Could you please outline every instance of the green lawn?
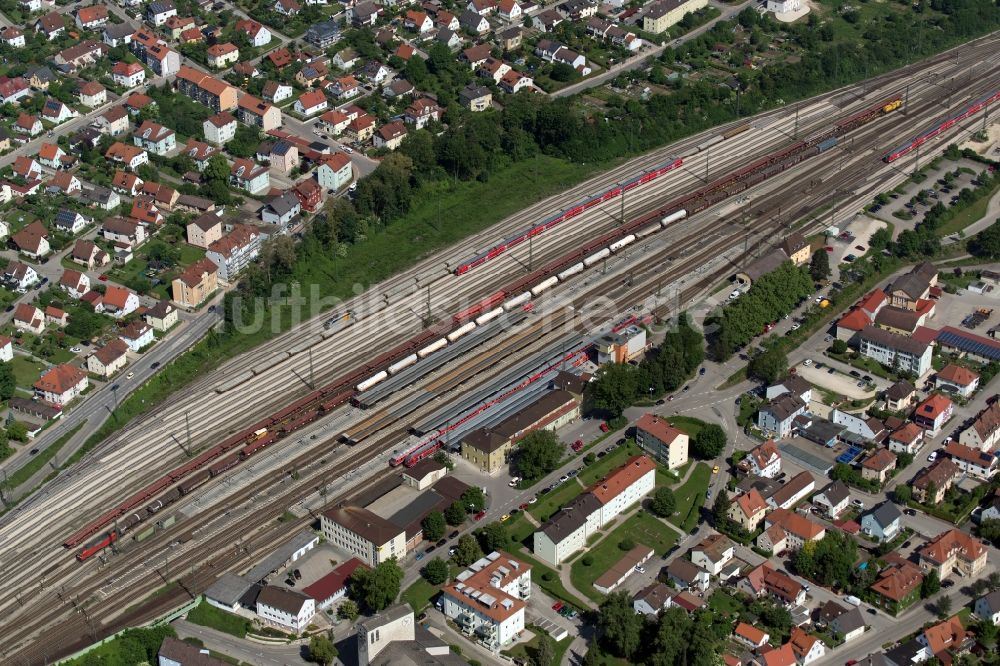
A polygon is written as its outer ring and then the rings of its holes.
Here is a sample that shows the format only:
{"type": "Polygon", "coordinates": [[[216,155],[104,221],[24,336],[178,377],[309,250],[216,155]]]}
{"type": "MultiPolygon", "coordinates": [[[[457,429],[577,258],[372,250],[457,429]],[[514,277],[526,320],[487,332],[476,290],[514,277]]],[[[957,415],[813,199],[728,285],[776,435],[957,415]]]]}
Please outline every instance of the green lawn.
{"type": "Polygon", "coordinates": [[[594,581],[606,572],[622,558],[626,552],[619,547],[620,543],[627,539],[652,547],[658,557],[666,554],[677,541],[678,533],[650,514],[640,511],[629,518],[610,533],[595,547],[589,550],[586,555],[575,560],[571,568],[571,579],[575,588],[598,603],[605,597],[593,587],[594,581]],[[584,560],[590,561],[590,557],[593,561],[588,565],[584,564],[584,560]]]}
{"type": "Polygon", "coordinates": [[[993,197],[1000,189],[1000,184],[996,187],[991,189],[989,193],[984,196],[965,208],[951,219],[943,223],[937,232],[939,236],[943,237],[963,230],[968,226],[978,221],[984,217],[988,208],[990,202],[993,197]]]}
{"type": "Polygon", "coordinates": [[[245,636],[250,627],[250,621],[210,605],[204,599],[194,608],[188,612],[186,619],[190,622],[215,629],[241,638],[245,636]]]}
{"type": "Polygon", "coordinates": [[[18,386],[29,388],[38,380],[42,372],[45,368],[45,365],[37,361],[31,360],[23,356],[15,355],[11,362],[13,367],[16,382],[18,386]]]}
{"type": "Polygon", "coordinates": [[[676,513],[668,520],[687,532],[697,524],[699,516],[698,509],[703,501],[706,493],[711,476],[711,468],[704,463],[698,463],[685,483],[674,491],[677,504],[676,513]]]}
{"type": "Polygon", "coordinates": [[[700,431],[707,423],[697,418],[681,416],[675,416],[669,419],[671,425],[689,435],[690,438],[695,438],[700,431]]]}
{"type": "Polygon", "coordinates": [[[558,572],[532,556],[529,552],[523,549],[516,549],[511,554],[531,565],[533,569],[532,576],[532,584],[538,586],[551,597],[561,600],[579,609],[587,609],[588,605],[574,595],[570,594],[560,580],[558,572]]]}
{"type": "Polygon", "coordinates": [[[718,589],[711,596],[708,601],[708,605],[710,610],[717,614],[728,615],[732,615],[741,611],[744,606],[740,601],[728,592],[718,589]]]}
{"type": "Polygon", "coordinates": [[[583,491],[583,487],[577,482],[576,478],[571,478],[551,492],[540,496],[538,502],[534,505],[530,506],[528,510],[539,522],[544,522],[562,506],[577,496],[583,491]]]}
{"type": "Polygon", "coordinates": [[[585,486],[591,485],[598,480],[607,476],[610,472],[624,464],[629,457],[639,454],[641,451],[633,442],[629,441],[626,445],[617,448],[609,454],[595,461],[592,465],[585,467],[578,477],[585,486]]]}
{"type": "MultiPolygon", "coordinates": [[[[511,649],[502,651],[501,654],[509,657],[521,659],[526,663],[535,663],[536,657],[536,650],[540,637],[546,633],[540,628],[534,625],[528,625],[528,627],[534,634],[531,640],[518,644],[511,649]]],[[[562,658],[572,641],[572,636],[568,636],[561,641],[555,643],[555,647],[554,656],[550,666],[557,666],[562,663],[562,658]]]]}
{"type": "Polygon", "coordinates": [[[401,601],[409,603],[414,612],[419,614],[422,610],[430,605],[433,598],[437,595],[440,590],[441,586],[433,585],[428,582],[421,576],[416,582],[404,591],[401,596],[401,601]]]}

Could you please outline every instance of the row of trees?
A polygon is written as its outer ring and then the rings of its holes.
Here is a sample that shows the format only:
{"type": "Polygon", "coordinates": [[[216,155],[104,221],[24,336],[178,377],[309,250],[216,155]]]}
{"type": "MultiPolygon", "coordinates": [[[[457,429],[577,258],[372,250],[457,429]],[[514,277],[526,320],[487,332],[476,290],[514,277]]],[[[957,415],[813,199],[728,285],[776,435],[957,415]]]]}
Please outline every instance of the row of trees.
{"type": "Polygon", "coordinates": [[[627,364],[607,364],[601,368],[596,378],[587,388],[591,408],[603,412],[611,419],[620,417],[624,410],[640,399],[646,399],[678,388],[691,376],[704,360],[704,339],[700,332],[693,328],[688,316],[682,313],[678,318],[677,326],[667,332],[661,345],[650,351],[638,366],[627,364]]]}
{"type": "Polygon", "coordinates": [[[773,271],[757,279],[748,291],[735,301],[723,307],[721,312],[710,320],[713,327],[709,344],[713,357],[719,360],[726,360],[738,349],[745,345],[762,332],[767,324],[779,320],[813,292],[813,281],[807,269],[786,261],[773,271]]]}

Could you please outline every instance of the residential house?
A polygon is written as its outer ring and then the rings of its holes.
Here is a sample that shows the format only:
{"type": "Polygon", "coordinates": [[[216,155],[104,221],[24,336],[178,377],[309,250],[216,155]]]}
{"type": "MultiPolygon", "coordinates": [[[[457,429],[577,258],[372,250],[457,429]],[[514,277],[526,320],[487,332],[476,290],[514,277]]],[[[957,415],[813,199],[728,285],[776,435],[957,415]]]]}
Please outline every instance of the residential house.
{"type": "Polygon", "coordinates": [[[134,171],[141,165],[148,163],[148,153],[139,146],[125,144],[121,142],[116,142],[109,147],[104,156],[113,162],[120,163],[123,167],[134,171]]]}
{"type": "Polygon", "coordinates": [[[784,553],[788,547],[788,536],[780,525],[776,523],[765,528],[755,539],[755,546],[760,550],[776,554],[784,553]]]}
{"type": "Polygon", "coordinates": [[[767,573],[773,571],[773,568],[769,561],[765,560],[762,564],[758,565],[737,582],[736,589],[740,592],[752,598],[760,598],[766,593],[764,579],[767,573]]]}
{"type": "Polygon", "coordinates": [[[877,581],[869,587],[874,594],[873,605],[884,609],[893,614],[897,614],[919,600],[923,576],[920,569],[907,561],[903,560],[891,564],[880,572],[877,581]]]}
{"type": "Polygon", "coordinates": [[[866,623],[861,611],[858,607],[847,609],[839,606],[835,602],[831,601],[826,606],[834,606],[839,610],[829,618],[827,625],[834,635],[844,642],[848,642],[864,634],[867,628],[866,623]]]}
{"type": "Polygon", "coordinates": [[[259,127],[266,133],[273,129],[276,129],[282,125],[280,108],[266,103],[249,95],[245,95],[239,99],[237,113],[239,120],[246,124],[259,127]]]}
{"type": "Polygon", "coordinates": [[[177,309],[166,300],[158,300],[152,308],[147,309],[143,316],[146,323],[156,332],[166,332],[179,322],[179,315],[177,309]]]}
{"type": "Polygon", "coordinates": [[[223,145],[234,137],[237,125],[237,120],[233,115],[227,112],[221,112],[209,118],[203,122],[203,131],[207,140],[217,145],[223,145]]]}
{"type": "MultiPolygon", "coordinates": [[[[13,127],[18,134],[26,135],[32,138],[42,133],[44,129],[40,119],[36,116],[27,114],[22,112],[19,115],[13,127]]],[[[24,141],[25,139],[19,139],[24,141]]]]}
{"type": "Polygon", "coordinates": [[[764,499],[756,489],[752,489],[737,496],[732,501],[728,513],[728,518],[736,523],[749,532],[753,533],[764,518],[767,508],[767,504],[764,499]]]}
{"type": "Polygon", "coordinates": [[[334,56],[331,63],[336,67],[345,71],[353,69],[357,65],[359,64],[359,58],[357,53],[353,48],[349,48],[340,49],[334,56]]]}
{"type": "Polygon", "coordinates": [[[59,287],[70,295],[74,299],[79,300],[86,293],[90,290],[90,282],[89,278],[86,274],[70,269],[65,269],[59,283],[59,287]]]}
{"type": "Polygon", "coordinates": [[[301,211],[301,205],[298,198],[291,192],[285,192],[279,196],[273,197],[261,210],[261,216],[263,221],[269,224],[279,225],[283,226],[287,225],[299,215],[301,211]]]}
{"type": "Polygon", "coordinates": [[[642,27],[644,31],[654,34],[661,34],[682,20],[685,15],[699,10],[707,6],[707,0],[660,0],[647,6],[642,16],[642,27]]]}
{"type": "Polygon", "coordinates": [[[781,454],[774,440],[768,440],[749,451],[737,464],[737,471],[747,475],[769,478],[775,478],[781,472],[781,454]]]}
{"type": "Polygon", "coordinates": [[[729,538],[721,534],[711,533],[690,550],[691,562],[712,575],[719,575],[725,565],[733,559],[735,552],[735,546],[729,538]]]}
{"type": "Polygon", "coordinates": [[[767,645],[770,637],[767,633],[759,629],[744,622],[739,622],[736,627],[733,633],[733,638],[739,643],[753,650],[757,650],[767,645]]]}
{"type": "Polygon", "coordinates": [[[933,394],[917,405],[912,416],[913,422],[924,429],[930,437],[936,436],[953,415],[954,405],[950,399],[940,394],[933,394]]]}
{"type": "Polygon", "coordinates": [[[980,451],[980,449],[966,446],[958,442],[952,441],[947,444],[944,451],[961,471],[968,476],[988,481],[996,474],[998,461],[996,453],[980,451]]]}
{"type": "Polygon", "coordinates": [[[322,196],[323,190],[315,180],[307,178],[296,183],[291,192],[296,196],[300,203],[301,208],[306,211],[313,212],[318,208],[322,201],[322,196]]]}
{"type": "Polygon", "coordinates": [[[133,62],[129,63],[122,61],[118,61],[112,66],[111,73],[112,80],[118,85],[129,88],[138,86],[145,82],[145,70],[139,63],[133,62]]]}
{"type": "Polygon", "coordinates": [[[825,535],[825,528],[821,525],[798,513],[784,509],[776,509],[765,516],[765,529],[776,525],[781,528],[785,536],[784,544],[785,549],[799,550],[807,543],[821,540],[825,535]]]}
{"type": "Polygon", "coordinates": [[[47,256],[50,252],[50,247],[48,239],[48,231],[42,223],[36,220],[23,228],[11,237],[13,243],[20,253],[32,258],[39,258],[47,256]]]}
{"type": "Polygon", "coordinates": [[[218,273],[218,266],[208,258],[203,258],[194,262],[172,281],[171,288],[172,300],[180,306],[189,309],[196,307],[202,303],[216,291],[218,287],[217,279],[218,273]]]}
{"type": "Polygon", "coordinates": [[[86,374],[78,368],[67,364],[62,364],[53,367],[44,373],[34,385],[36,398],[45,402],[62,408],[80,395],[89,387],[89,381],[86,374]]]}
{"type": "Polygon", "coordinates": [[[325,94],[319,90],[312,90],[303,93],[293,105],[294,110],[301,115],[308,117],[315,115],[324,111],[328,108],[328,102],[325,94]]]}
{"type": "Polygon", "coordinates": [[[380,85],[385,82],[392,72],[386,65],[377,60],[370,60],[361,71],[361,76],[370,83],[374,85],[380,85]]]}
{"type": "Polygon", "coordinates": [[[33,305],[26,303],[18,303],[14,311],[13,320],[16,331],[17,330],[31,333],[35,335],[40,335],[44,332],[45,326],[45,320],[43,312],[33,305]]]}
{"type": "Polygon", "coordinates": [[[57,144],[49,143],[43,143],[40,148],[38,154],[38,162],[43,165],[55,170],[70,168],[74,162],[74,158],[68,155],[57,144]]]}
{"type": "Polygon", "coordinates": [[[295,75],[295,79],[301,86],[308,87],[321,83],[329,73],[326,63],[319,59],[313,59],[303,64],[303,65],[295,75]]]}
{"type": "Polygon", "coordinates": [[[922,447],[924,430],[912,422],[907,422],[905,425],[891,434],[888,439],[888,449],[895,453],[906,453],[912,455],[916,453],[922,447]]]}
{"type": "Polygon", "coordinates": [[[106,289],[103,300],[105,312],[118,319],[122,318],[137,310],[140,304],[139,299],[136,293],[127,288],[114,285],[109,285],[106,289]]]}
{"type": "Polygon", "coordinates": [[[284,174],[288,174],[299,166],[300,159],[298,149],[295,144],[288,141],[281,140],[274,143],[267,157],[271,169],[276,172],[284,174]]]}
{"type": "Polygon", "coordinates": [[[917,501],[927,505],[935,505],[943,501],[945,493],[949,490],[961,474],[960,468],[949,458],[943,457],[922,470],[916,475],[910,485],[913,490],[913,496],[917,501]]]}
{"type": "Polygon", "coordinates": [[[801,666],[805,666],[825,656],[826,645],[817,637],[808,633],[799,626],[792,626],[789,642],[797,664],[801,666]]]}
{"type": "Polygon", "coordinates": [[[946,580],[953,573],[972,579],[976,578],[985,567],[987,562],[987,549],[979,540],[960,530],[954,528],[939,535],[918,550],[919,564],[925,574],[935,570],[940,580],[946,580]]]}
{"type": "Polygon", "coordinates": [[[377,148],[384,148],[391,151],[399,147],[408,132],[405,125],[402,121],[394,121],[384,125],[374,132],[374,146],[377,148]]]}
{"type": "Polygon", "coordinates": [[[986,451],[996,449],[1000,444],[1000,401],[992,401],[976,416],[972,424],[961,432],[958,441],[964,445],[986,451]]]}
{"type": "Polygon", "coordinates": [[[862,516],[860,523],[862,533],[882,542],[890,541],[900,532],[902,515],[897,507],[893,503],[886,501],[880,504],[862,516]]]}
{"type": "Polygon", "coordinates": [[[672,588],[660,582],[654,582],[637,593],[633,598],[633,608],[636,613],[651,616],[656,616],[659,612],[668,608],[673,592],[672,588]]]}
{"type": "Polygon", "coordinates": [[[338,191],[353,180],[353,168],[350,158],[341,152],[326,155],[320,156],[319,163],[314,173],[317,182],[321,188],[327,191],[338,191]]]}
{"type": "Polygon", "coordinates": [[[948,364],[935,375],[935,388],[956,394],[964,398],[968,398],[978,389],[980,377],[978,373],[956,364],[948,364]]]}
{"type": "Polygon", "coordinates": [[[689,436],[671,425],[669,422],[653,414],[644,414],[636,424],[636,443],[645,451],[671,470],[679,468],[688,461],[689,436]]]}
{"type": "Polygon", "coordinates": [[[115,106],[97,117],[92,124],[98,128],[101,133],[116,136],[121,134],[127,131],[130,125],[128,112],[123,106],[115,106]]]}
{"type": "Polygon", "coordinates": [[[236,22],[235,27],[235,31],[245,35],[252,47],[259,48],[265,46],[270,43],[272,36],[270,30],[259,22],[251,19],[244,19],[236,22]]]}
{"type": "Polygon", "coordinates": [[[404,28],[423,34],[431,31],[434,27],[434,22],[426,13],[413,10],[409,10],[404,13],[403,22],[404,28]]]}
{"type": "Polygon", "coordinates": [[[466,9],[480,15],[486,15],[492,13],[497,6],[497,0],[469,0],[466,4],[466,9]]]}
{"type": "Polygon", "coordinates": [[[58,52],[53,59],[60,69],[67,71],[79,70],[95,63],[108,54],[109,48],[105,43],[94,40],[84,40],[75,45],[58,52]]]}
{"type": "Polygon", "coordinates": [[[546,33],[554,31],[556,27],[564,21],[564,17],[557,11],[553,9],[547,9],[531,17],[531,27],[546,33]]]}
{"type": "Polygon", "coordinates": [[[482,35],[490,31],[490,23],[484,16],[465,9],[459,17],[459,23],[462,29],[468,33],[474,35],[482,35]]]}
{"type": "Polygon", "coordinates": [[[79,233],[85,229],[93,220],[75,211],[67,209],[60,209],[53,222],[54,226],[60,231],[72,235],[79,233]]]}
{"type": "Polygon", "coordinates": [[[974,605],[974,613],[982,620],[1000,626],[1000,590],[995,590],[977,599],[974,605]]]}
{"type": "Polygon", "coordinates": [[[8,47],[16,49],[19,48],[23,48],[26,44],[24,33],[16,27],[10,26],[0,30],[0,41],[3,41],[8,47]]]}
{"type": "Polygon", "coordinates": [[[806,498],[815,488],[815,479],[808,471],[803,471],[790,479],[777,490],[769,495],[766,499],[768,506],[774,509],[791,509],[800,501],[806,498]]]}
{"type": "Polygon", "coordinates": [[[120,47],[128,47],[135,30],[134,26],[128,23],[122,23],[118,24],[108,23],[104,27],[102,33],[102,41],[109,46],[113,48],[120,47]]]}
{"type": "Polygon", "coordinates": [[[433,100],[426,98],[421,98],[410,104],[404,111],[404,122],[414,125],[418,129],[422,129],[429,123],[439,121],[442,110],[433,100]]]}
{"type": "Polygon", "coordinates": [[[872,326],[867,326],[858,333],[859,350],[861,354],[888,367],[912,373],[919,378],[930,372],[932,351],[930,345],[914,338],[900,335],[872,326]]]}
{"type": "Polygon", "coordinates": [[[120,193],[133,197],[140,193],[144,184],[143,180],[133,173],[117,170],[113,176],[112,185],[112,189],[120,193]]]}
{"type": "Polygon", "coordinates": [[[152,327],[144,321],[140,319],[136,319],[131,321],[125,326],[119,330],[119,337],[128,347],[131,352],[138,352],[153,343],[155,339],[152,327]]]}
{"type": "Polygon", "coordinates": [[[70,260],[76,263],[84,266],[89,270],[106,265],[110,260],[106,252],[100,249],[93,241],[81,239],[75,242],[73,249],[69,256],[70,260]]]}
{"type": "Polygon", "coordinates": [[[708,572],[702,569],[686,559],[678,557],[668,564],[666,571],[669,580],[673,582],[677,590],[684,590],[693,589],[702,592],[707,591],[710,581],[710,576],[708,572]]]}
{"type": "Polygon", "coordinates": [[[268,169],[247,159],[237,158],[232,162],[230,173],[230,182],[233,186],[253,194],[257,194],[267,191],[270,186],[270,181],[268,169]]]}
{"type": "Polygon", "coordinates": [[[358,116],[349,123],[346,132],[348,136],[352,137],[359,142],[364,142],[372,138],[375,132],[376,124],[375,119],[366,113],[358,116]]]}
{"type": "Polygon", "coordinates": [[[239,50],[237,46],[229,42],[220,44],[216,44],[209,46],[206,52],[207,61],[209,66],[218,69],[223,69],[228,67],[239,60],[239,50]]]}
{"type": "Polygon", "coordinates": [[[484,86],[469,84],[460,91],[460,100],[463,106],[474,112],[479,112],[484,111],[490,107],[492,103],[492,93],[490,89],[484,86]]]}
{"type": "Polygon", "coordinates": [[[899,380],[887,389],[885,394],[886,406],[889,411],[895,411],[900,412],[908,410],[913,404],[916,396],[916,389],[911,383],[905,380],[899,380]]]}
{"type": "Polygon", "coordinates": [[[315,600],[302,593],[288,588],[265,584],[256,597],[256,612],[258,617],[266,623],[275,625],[286,631],[298,633],[306,628],[315,614],[315,600]]]}
{"type": "Polygon", "coordinates": [[[182,152],[192,158],[198,171],[202,172],[206,167],[210,158],[220,152],[219,149],[209,144],[192,138],[187,143],[182,150],[182,152]]]}
{"type": "MultiPolygon", "coordinates": [[[[513,22],[522,20],[523,13],[520,4],[515,0],[500,0],[497,6],[497,13],[502,19],[508,22],[513,22]]],[[[596,12],[596,3],[594,6],[596,12]]]]}
{"type": "MultiPolygon", "coordinates": [[[[274,7],[274,11],[284,16],[292,17],[298,14],[301,9],[301,5],[295,0],[275,0],[273,7],[274,7]]],[[[323,2],[311,1],[307,0],[306,4],[326,4],[325,0],[323,2]]]]}
{"type": "Polygon", "coordinates": [[[34,25],[36,32],[45,35],[49,41],[56,39],[65,33],[65,24],[64,17],[57,11],[52,11],[38,18],[34,25]]]}
{"type": "Polygon", "coordinates": [[[892,471],[896,469],[896,455],[888,449],[880,448],[876,452],[865,459],[861,464],[861,473],[863,479],[875,481],[883,485],[891,476],[892,471]]]}
{"type": "Polygon", "coordinates": [[[82,191],[82,185],[80,180],[73,174],[65,171],[60,171],[54,175],[47,185],[46,191],[50,193],[58,193],[73,197],[82,191]]]}
{"type": "MultiPolygon", "coordinates": [[[[304,39],[309,43],[319,48],[324,49],[328,48],[337,42],[340,37],[340,28],[335,20],[327,20],[310,26],[307,30],[304,39]]],[[[356,25],[359,18],[365,22],[360,25],[373,25],[378,11],[371,3],[361,3],[353,7],[351,22],[356,25]],[[367,10],[361,5],[365,5],[372,11],[361,16],[360,12],[367,10]]]]}
{"type": "Polygon", "coordinates": [[[835,520],[848,508],[850,500],[850,489],[841,481],[837,480],[832,482],[822,490],[812,497],[812,503],[816,506],[822,508],[829,519],[835,520]]]}
{"type": "Polygon", "coordinates": [[[228,234],[208,246],[206,255],[219,269],[218,277],[219,281],[225,284],[231,283],[237,274],[257,257],[263,240],[259,232],[254,228],[237,223],[228,234]]]}
{"type": "Polygon", "coordinates": [[[5,76],[0,78],[0,103],[14,104],[26,97],[30,96],[31,92],[29,83],[24,77],[18,77],[10,78],[5,76]]]}
{"type": "Polygon", "coordinates": [[[121,247],[125,247],[130,249],[134,249],[143,243],[146,237],[145,229],[141,224],[121,218],[114,217],[105,220],[101,230],[101,235],[106,239],[121,247]]]}
{"type": "Polygon", "coordinates": [[[772,400],[784,394],[789,394],[799,398],[804,403],[808,405],[812,399],[812,385],[801,377],[793,374],[785,378],[779,382],[768,387],[765,391],[765,399],[772,400]]]}
{"type": "Polygon", "coordinates": [[[776,398],[765,405],[758,412],[757,425],[765,432],[772,433],[778,438],[785,438],[791,433],[793,420],[798,416],[806,412],[806,404],[799,398],[791,394],[786,393],[776,398]]]}
{"type": "Polygon", "coordinates": [[[118,193],[109,188],[95,185],[93,189],[84,192],[84,198],[88,201],[90,206],[99,208],[106,211],[110,211],[115,209],[122,203],[118,193]]]}
{"type": "Polygon", "coordinates": [[[14,175],[29,180],[36,180],[41,178],[42,174],[42,169],[39,161],[27,156],[17,156],[12,167],[14,175]]]}
{"type": "Polygon", "coordinates": [[[276,81],[268,81],[264,86],[262,90],[262,95],[265,101],[273,104],[277,104],[292,97],[294,90],[292,86],[276,81]]]}
{"type": "Polygon", "coordinates": [[[126,366],[128,347],[120,338],[114,338],[107,344],[97,349],[86,358],[87,371],[106,379],[112,376],[126,366]]]}
{"type": "Polygon", "coordinates": [[[149,120],[145,120],[133,133],[133,143],[151,153],[163,156],[173,151],[176,146],[176,133],[171,129],[149,120]]]}
{"type": "Polygon", "coordinates": [[[107,92],[105,87],[99,83],[94,81],[88,81],[79,86],[77,92],[80,103],[90,108],[95,108],[104,104],[107,99],[107,92]]]}
{"type": "Polygon", "coordinates": [[[765,593],[771,596],[779,603],[788,606],[801,605],[805,602],[806,592],[802,585],[787,575],[776,570],[767,570],[763,576],[765,593]]]}

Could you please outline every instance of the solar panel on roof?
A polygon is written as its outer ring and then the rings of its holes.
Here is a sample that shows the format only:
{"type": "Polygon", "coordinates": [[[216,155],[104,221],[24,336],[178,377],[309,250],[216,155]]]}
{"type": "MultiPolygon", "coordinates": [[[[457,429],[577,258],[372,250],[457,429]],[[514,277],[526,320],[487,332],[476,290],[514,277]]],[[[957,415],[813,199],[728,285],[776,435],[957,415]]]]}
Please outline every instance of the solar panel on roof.
{"type": "Polygon", "coordinates": [[[946,345],[958,348],[962,351],[968,352],[994,360],[1000,360],[1000,349],[991,345],[962,336],[950,331],[943,331],[938,337],[938,341],[946,345]]]}

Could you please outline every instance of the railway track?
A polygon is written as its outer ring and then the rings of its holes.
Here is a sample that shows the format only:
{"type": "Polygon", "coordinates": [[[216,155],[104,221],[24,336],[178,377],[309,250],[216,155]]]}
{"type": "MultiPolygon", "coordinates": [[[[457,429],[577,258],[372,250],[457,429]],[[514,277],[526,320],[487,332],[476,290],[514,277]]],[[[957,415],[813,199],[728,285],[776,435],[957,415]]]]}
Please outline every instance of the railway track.
{"type": "MultiPolygon", "coordinates": [[[[843,179],[843,182],[846,183],[850,180],[845,176],[843,179]]],[[[646,266],[648,266],[651,264],[647,263],[646,266]]],[[[649,286],[647,285],[646,284],[644,288],[649,286]]],[[[781,204],[777,204],[775,205],[779,205],[781,204]]],[[[770,209],[766,209],[764,210],[768,210],[770,209]]],[[[360,454],[361,453],[357,454],[360,455],[360,454]]],[[[636,291],[638,290],[633,290],[636,291]]],[[[858,154],[860,154],[859,152],[858,154]]],[[[762,205],[764,205],[763,203],[762,205]]]]}

